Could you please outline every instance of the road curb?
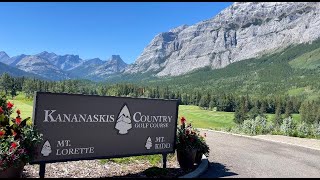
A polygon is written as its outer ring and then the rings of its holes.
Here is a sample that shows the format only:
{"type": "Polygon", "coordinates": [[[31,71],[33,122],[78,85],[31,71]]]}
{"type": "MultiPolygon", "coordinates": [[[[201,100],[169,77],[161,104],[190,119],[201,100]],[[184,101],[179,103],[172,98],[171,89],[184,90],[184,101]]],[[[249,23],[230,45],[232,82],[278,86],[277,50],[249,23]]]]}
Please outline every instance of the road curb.
{"type": "Polygon", "coordinates": [[[198,177],[208,169],[208,165],[209,163],[207,158],[204,154],[202,157],[202,159],[200,165],[193,171],[185,175],[178,177],[181,178],[194,178],[198,177]]]}

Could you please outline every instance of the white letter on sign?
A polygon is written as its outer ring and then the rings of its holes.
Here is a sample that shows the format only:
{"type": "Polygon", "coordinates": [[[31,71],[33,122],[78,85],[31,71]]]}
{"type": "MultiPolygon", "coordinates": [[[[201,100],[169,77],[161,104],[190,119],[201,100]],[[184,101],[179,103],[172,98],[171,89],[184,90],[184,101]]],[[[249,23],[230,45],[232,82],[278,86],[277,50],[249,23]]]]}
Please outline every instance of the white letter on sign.
{"type": "Polygon", "coordinates": [[[56,120],[52,117],[52,113],[53,113],[57,110],[44,110],[45,112],[45,120],[42,122],[49,122],[48,119],[49,116],[51,120],[51,122],[56,122],[56,120]],[[51,111],[50,115],[49,112],[49,111],[51,111]]]}

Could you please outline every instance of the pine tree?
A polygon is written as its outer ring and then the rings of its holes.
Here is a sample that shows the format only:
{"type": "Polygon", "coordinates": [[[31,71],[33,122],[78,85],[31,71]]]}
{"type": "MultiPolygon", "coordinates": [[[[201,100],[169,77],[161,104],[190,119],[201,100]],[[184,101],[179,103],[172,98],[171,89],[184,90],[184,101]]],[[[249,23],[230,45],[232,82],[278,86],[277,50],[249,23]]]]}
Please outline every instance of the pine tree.
{"type": "Polygon", "coordinates": [[[293,110],[293,104],[291,100],[288,100],[286,104],[285,111],[285,118],[290,117],[292,116],[293,110]]]}
{"type": "Polygon", "coordinates": [[[12,88],[11,89],[10,94],[12,98],[13,100],[16,95],[17,97],[17,93],[16,88],[14,84],[12,84],[12,88]]]}
{"type": "Polygon", "coordinates": [[[198,106],[201,108],[205,108],[204,109],[206,108],[206,104],[205,100],[206,102],[205,97],[206,96],[202,96],[200,99],[198,106]]]}
{"type": "Polygon", "coordinates": [[[10,77],[8,73],[3,73],[1,77],[1,85],[4,90],[6,95],[7,95],[12,83],[11,77],[10,77]]]}
{"type": "Polygon", "coordinates": [[[242,96],[236,107],[234,116],[234,120],[237,124],[241,124],[242,122],[248,118],[248,114],[247,116],[248,111],[247,104],[248,104],[246,98],[242,96]]]}
{"type": "Polygon", "coordinates": [[[279,103],[276,107],[275,115],[274,120],[274,124],[276,127],[280,127],[281,123],[282,123],[281,108],[281,107],[279,103]]]}

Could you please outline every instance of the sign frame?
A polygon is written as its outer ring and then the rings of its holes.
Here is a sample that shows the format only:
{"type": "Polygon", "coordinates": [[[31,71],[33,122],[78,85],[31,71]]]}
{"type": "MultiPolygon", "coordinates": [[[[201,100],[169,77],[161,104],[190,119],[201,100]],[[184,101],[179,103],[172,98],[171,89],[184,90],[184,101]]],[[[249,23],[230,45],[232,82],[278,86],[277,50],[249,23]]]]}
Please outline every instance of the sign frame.
{"type": "Polygon", "coordinates": [[[179,99],[166,99],[148,98],[144,98],[124,97],[110,96],[90,95],[83,94],[77,93],[79,94],[59,93],[45,92],[35,91],[34,96],[33,115],[32,119],[32,123],[35,128],[37,128],[37,125],[35,119],[37,114],[36,107],[38,100],[37,96],[39,95],[37,94],[50,94],[61,95],[76,96],[97,97],[110,97],[118,99],[134,99],[164,101],[175,101],[176,103],[176,113],[174,129],[174,141],[172,150],[170,151],[158,153],[157,152],[143,153],[135,153],[122,155],[106,156],[91,157],[77,158],[72,159],[68,160],[64,159],[58,160],[38,161],[33,161],[33,160],[28,164],[40,164],[40,174],[41,172],[41,165],[45,166],[46,163],[68,162],[70,161],[91,160],[105,159],[116,158],[128,157],[135,156],[149,155],[162,154],[163,158],[163,164],[165,167],[167,154],[174,153],[175,153],[176,149],[176,145],[177,135],[176,136],[178,121],[179,103],[179,99]]]}

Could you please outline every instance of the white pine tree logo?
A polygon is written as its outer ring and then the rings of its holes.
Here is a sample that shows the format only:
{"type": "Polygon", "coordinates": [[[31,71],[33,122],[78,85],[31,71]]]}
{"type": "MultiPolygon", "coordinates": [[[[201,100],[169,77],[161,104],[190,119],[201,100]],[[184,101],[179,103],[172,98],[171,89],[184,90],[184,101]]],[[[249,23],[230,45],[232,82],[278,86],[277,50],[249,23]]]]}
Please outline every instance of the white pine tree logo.
{"type": "Polygon", "coordinates": [[[127,105],[124,105],[119,114],[117,120],[116,124],[115,129],[119,130],[119,134],[127,134],[129,129],[133,128],[132,127],[131,120],[131,116],[128,108],[127,105]]]}
{"type": "Polygon", "coordinates": [[[43,156],[50,156],[48,155],[52,152],[51,147],[51,146],[48,140],[44,143],[44,144],[42,148],[41,153],[43,156]]]}
{"type": "Polygon", "coordinates": [[[146,148],[149,149],[152,147],[152,142],[150,137],[148,137],[148,138],[145,145],[146,148]]]}

